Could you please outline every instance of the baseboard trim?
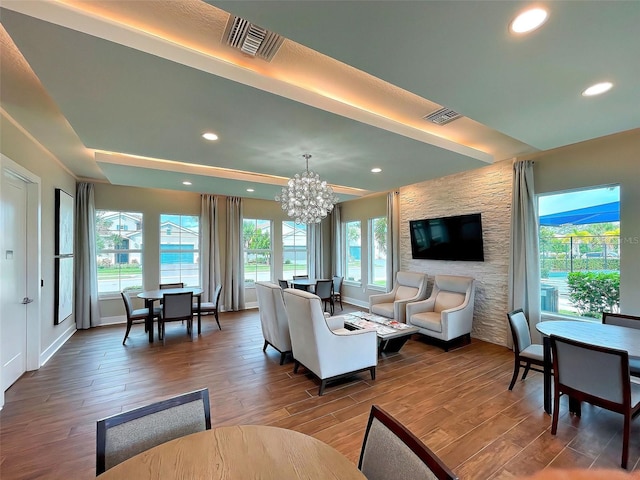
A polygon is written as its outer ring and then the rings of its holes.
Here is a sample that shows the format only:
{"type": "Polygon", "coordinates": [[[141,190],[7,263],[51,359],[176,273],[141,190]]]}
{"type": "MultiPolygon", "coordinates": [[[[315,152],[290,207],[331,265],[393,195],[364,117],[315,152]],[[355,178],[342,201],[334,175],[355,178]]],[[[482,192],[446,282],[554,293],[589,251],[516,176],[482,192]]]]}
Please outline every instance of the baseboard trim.
{"type": "Polygon", "coordinates": [[[39,368],[45,365],[62,346],[70,339],[72,335],[76,333],[77,329],[75,324],[70,324],[68,328],[46,349],[40,354],[40,364],[39,368]]]}
{"type": "Polygon", "coordinates": [[[100,321],[97,326],[104,326],[120,324],[126,324],[126,316],[124,315],[117,315],[119,316],[102,317],[101,316],[100,321]]]}

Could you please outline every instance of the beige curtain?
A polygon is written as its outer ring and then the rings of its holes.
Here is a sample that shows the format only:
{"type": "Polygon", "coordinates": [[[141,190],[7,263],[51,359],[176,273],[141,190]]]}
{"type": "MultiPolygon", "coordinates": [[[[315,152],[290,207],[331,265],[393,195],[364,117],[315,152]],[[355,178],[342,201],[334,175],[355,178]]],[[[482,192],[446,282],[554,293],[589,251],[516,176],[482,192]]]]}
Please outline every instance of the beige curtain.
{"type": "MultiPolygon", "coordinates": [[[[540,321],[540,286],[539,263],[538,234],[538,215],[535,194],[533,169],[534,163],[530,161],[514,162],[511,222],[511,239],[508,280],[508,305],[509,311],[519,308],[523,309],[529,320],[532,340],[537,343],[541,343],[541,337],[535,327],[540,321]]],[[[512,345],[510,329],[507,328],[507,344],[512,345]]],[[[504,321],[508,321],[505,314],[504,321]]]]}
{"type": "Polygon", "coordinates": [[[217,285],[221,283],[220,246],[219,219],[220,215],[218,209],[218,197],[204,193],[201,198],[200,227],[201,225],[200,248],[201,274],[201,284],[203,291],[203,301],[207,302],[213,300],[214,293],[217,285]]]}
{"type": "Polygon", "coordinates": [[[395,191],[387,193],[387,240],[386,263],[387,291],[390,291],[393,287],[396,274],[400,267],[399,253],[400,225],[399,192],[395,191]]]}
{"type": "Polygon", "coordinates": [[[94,185],[90,183],[79,183],[77,187],[76,204],[76,235],[75,258],[75,311],[76,325],[78,329],[87,329],[97,324],[100,318],[98,299],[97,274],[96,235],[94,189],[94,185]]]}
{"type": "Polygon", "coordinates": [[[331,278],[331,275],[325,271],[325,248],[323,248],[323,242],[325,227],[330,220],[326,218],[319,223],[311,224],[307,224],[307,239],[308,259],[309,265],[308,272],[310,278],[331,278]]]}
{"type": "Polygon", "coordinates": [[[245,308],[244,283],[244,266],[243,237],[243,210],[242,199],[238,197],[227,197],[226,202],[227,229],[226,234],[226,261],[224,289],[224,302],[225,310],[237,311],[245,308]]]}
{"type": "Polygon", "coordinates": [[[334,206],[334,208],[330,216],[331,218],[331,263],[333,270],[333,275],[343,276],[342,253],[342,236],[341,213],[341,207],[339,204],[334,206]]]}

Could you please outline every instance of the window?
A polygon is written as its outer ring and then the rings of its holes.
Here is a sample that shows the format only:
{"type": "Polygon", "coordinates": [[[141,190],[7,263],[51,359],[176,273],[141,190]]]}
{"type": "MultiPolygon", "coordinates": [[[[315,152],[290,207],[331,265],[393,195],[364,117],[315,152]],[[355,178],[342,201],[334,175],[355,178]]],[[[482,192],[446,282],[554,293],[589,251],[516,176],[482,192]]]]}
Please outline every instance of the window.
{"type": "Polygon", "coordinates": [[[539,237],[541,292],[541,310],[565,315],[596,318],[600,319],[603,311],[619,312],[620,244],[619,186],[614,186],[539,196],[539,237]]]}
{"type": "Polygon", "coordinates": [[[160,283],[176,283],[181,282],[188,286],[200,286],[199,237],[199,216],[161,214],[160,219],[160,283]]]}
{"type": "Polygon", "coordinates": [[[369,284],[376,287],[386,288],[386,263],[387,241],[387,217],[378,217],[369,219],[369,257],[368,261],[369,265],[369,284]]]}
{"type": "Polygon", "coordinates": [[[256,219],[243,219],[243,226],[244,269],[245,277],[245,287],[252,287],[255,281],[272,281],[271,265],[272,251],[271,224],[270,220],[256,219]]]}
{"type": "Polygon", "coordinates": [[[346,282],[361,283],[361,221],[353,221],[345,223],[345,229],[344,233],[345,245],[344,253],[345,257],[344,262],[346,272],[345,279],[346,282]]]}
{"type": "Polygon", "coordinates": [[[283,279],[292,279],[294,275],[304,275],[308,274],[307,257],[307,224],[297,224],[293,221],[284,221],[282,224],[283,265],[283,279]]]}
{"type": "Polygon", "coordinates": [[[143,217],[142,213],[96,210],[96,246],[98,274],[98,294],[118,293],[123,290],[142,290],[143,280],[142,254],[143,238],[143,217]]]}

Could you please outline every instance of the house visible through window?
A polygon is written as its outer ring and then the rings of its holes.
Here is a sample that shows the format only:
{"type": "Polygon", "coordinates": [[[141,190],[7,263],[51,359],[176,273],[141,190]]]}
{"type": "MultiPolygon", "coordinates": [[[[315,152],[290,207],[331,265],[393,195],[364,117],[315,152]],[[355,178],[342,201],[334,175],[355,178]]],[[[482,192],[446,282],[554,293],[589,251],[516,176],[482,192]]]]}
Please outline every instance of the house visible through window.
{"type": "Polygon", "coordinates": [[[108,294],[117,293],[123,290],[141,290],[143,270],[142,264],[143,232],[143,217],[142,213],[96,210],[96,239],[98,290],[98,294],[108,294]]]}
{"type": "Polygon", "coordinates": [[[297,224],[293,221],[284,221],[282,225],[283,270],[283,279],[292,279],[294,275],[304,275],[308,274],[307,259],[307,224],[297,224]]]}
{"type": "Polygon", "coordinates": [[[272,253],[271,221],[262,219],[243,219],[243,226],[244,269],[245,279],[245,287],[252,287],[255,281],[272,281],[271,267],[272,253]]]}
{"type": "Polygon", "coordinates": [[[543,312],[550,312],[573,316],[600,318],[603,311],[615,312],[619,310],[620,256],[620,190],[618,186],[611,186],[539,196],[539,234],[541,297],[541,308],[543,312]]]}
{"type": "Polygon", "coordinates": [[[161,214],[160,219],[160,283],[183,283],[187,286],[200,286],[199,235],[199,216],[161,214]]]}
{"type": "Polygon", "coordinates": [[[344,282],[351,282],[360,284],[362,280],[361,265],[361,221],[353,221],[344,223],[344,243],[345,241],[344,256],[345,275],[344,282]]]}
{"type": "Polygon", "coordinates": [[[387,233],[387,221],[386,217],[378,217],[369,220],[369,284],[377,287],[386,288],[386,283],[387,233]]]}

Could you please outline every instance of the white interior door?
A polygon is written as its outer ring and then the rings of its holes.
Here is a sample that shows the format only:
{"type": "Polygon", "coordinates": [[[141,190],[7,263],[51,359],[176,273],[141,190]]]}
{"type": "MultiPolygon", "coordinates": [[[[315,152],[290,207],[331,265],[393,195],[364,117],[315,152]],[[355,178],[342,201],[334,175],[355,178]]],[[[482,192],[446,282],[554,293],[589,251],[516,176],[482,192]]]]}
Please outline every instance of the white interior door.
{"type": "Polygon", "coordinates": [[[27,298],[27,182],[13,176],[5,171],[2,175],[2,201],[1,205],[2,231],[2,245],[0,253],[0,283],[1,300],[0,327],[0,359],[2,370],[0,377],[2,383],[1,387],[3,392],[9,387],[27,370],[27,303],[31,299],[27,298]]]}

